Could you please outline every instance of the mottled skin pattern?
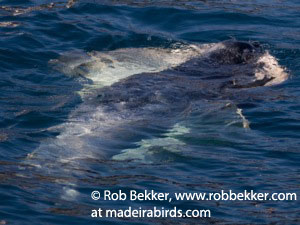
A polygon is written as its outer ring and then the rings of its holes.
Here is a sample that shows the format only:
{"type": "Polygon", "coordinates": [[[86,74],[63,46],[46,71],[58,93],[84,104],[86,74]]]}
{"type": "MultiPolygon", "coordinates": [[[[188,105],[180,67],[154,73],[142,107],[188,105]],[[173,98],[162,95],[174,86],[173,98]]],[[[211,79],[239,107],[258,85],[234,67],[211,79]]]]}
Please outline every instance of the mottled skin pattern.
{"type": "Polygon", "coordinates": [[[96,96],[92,97],[86,104],[101,105],[108,111],[118,111],[122,113],[130,111],[131,116],[134,115],[134,118],[151,116],[152,117],[168,116],[171,117],[185,110],[191,102],[199,100],[225,99],[232,95],[237,89],[250,87],[263,86],[270,79],[254,81],[255,63],[261,52],[260,47],[246,42],[231,42],[224,42],[225,48],[216,50],[206,57],[195,58],[175,68],[157,73],[144,73],[131,76],[112,85],[98,90],[96,96]]]}

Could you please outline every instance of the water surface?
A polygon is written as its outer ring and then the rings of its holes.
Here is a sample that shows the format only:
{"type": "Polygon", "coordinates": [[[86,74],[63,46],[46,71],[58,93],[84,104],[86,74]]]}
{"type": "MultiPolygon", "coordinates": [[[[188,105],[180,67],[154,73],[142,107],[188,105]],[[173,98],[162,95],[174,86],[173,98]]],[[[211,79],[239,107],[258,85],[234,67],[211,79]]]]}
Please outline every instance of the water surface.
{"type": "MultiPolygon", "coordinates": [[[[90,197],[91,191],[109,189],[113,191],[121,189],[125,191],[151,189],[163,192],[217,192],[230,189],[235,191],[252,190],[259,192],[299,192],[299,159],[300,77],[300,4],[297,0],[215,1],[135,1],[131,0],[109,1],[46,1],[30,0],[13,2],[6,0],[0,2],[0,89],[0,180],[0,219],[10,224],[71,224],[102,223],[172,224],[176,222],[188,224],[246,224],[298,224],[300,210],[298,201],[268,202],[178,202],[174,203],[140,202],[109,202],[93,201],[90,197]],[[44,147],[62,133],[56,128],[67,125],[76,111],[85,101],[82,92],[92,81],[81,76],[72,76],[51,63],[65,55],[80,55],[79,60],[84,59],[88,53],[110,51],[127,48],[146,48],[171,49],[179,46],[218,43],[229,39],[236,39],[246,41],[259,41],[289,74],[289,79],[281,84],[252,90],[237,99],[236,104],[250,124],[250,128],[243,128],[243,120],[234,107],[225,107],[228,102],[222,100],[196,104],[191,111],[173,122],[180,124],[181,130],[168,139],[170,128],[165,126],[140,126],[136,136],[120,138],[118,142],[101,143],[111,157],[103,156],[100,151],[97,157],[70,162],[51,163],[50,159],[60,158],[63,151],[53,147],[43,152],[44,147]],[[91,219],[90,214],[92,208],[129,207],[148,207],[157,206],[172,207],[176,206],[183,209],[198,208],[209,208],[212,212],[212,219],[175,219],[169,218],[133,220],[111,219],[91,219]],[[114,160],[113,156],[125,149],[135,149],[148,152],[147,145],[152,153],[143,160],[114,160]],[[29,163],[34,154],[39,154],[39,159],[29,163]],[[167,147],[163,144],[166,140],[170,141],[167,147]]],[[[84,152],[85,147],[74,141],[74,146],[84,152]]],[[[107,139],[99,137],[101,141],[107,139]]]]}

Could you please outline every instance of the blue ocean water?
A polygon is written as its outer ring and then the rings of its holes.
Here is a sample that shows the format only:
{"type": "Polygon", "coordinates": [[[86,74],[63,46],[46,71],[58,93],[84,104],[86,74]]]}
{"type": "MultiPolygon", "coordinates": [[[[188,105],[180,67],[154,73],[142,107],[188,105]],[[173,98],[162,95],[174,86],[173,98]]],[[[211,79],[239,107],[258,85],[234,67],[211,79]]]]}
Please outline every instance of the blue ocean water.
{"type": "MultiPolygon", "coordinates": [[[[93,201],[89,195],[94,190],[128,191],[132,189],[140,191],[153,189],[159,192],[218,192],[222,190],[268,192],[287,192],[299,194],[300,182],[300,134],[300,5],[298,0],[269,0],[171,1],[125,0],[113,1],[97,0],[43,1],[35,0],[17,1],[1,0],[0,5],[0,152],[0,224],[165,224],[300,224],[300,201],[180,201],[171,203],[152,201],[139,202],[121,201],[93,201]],[[221,100],[195,106],[183,117],[177,118],[187,132],[178,132],[173,139],[166,137],[169,131],[166,127],[142,125],[137,131],[137,135],[123,138],[124,132],[117,129],[113,131],[118,137],[116,142],[102,143],[107,137],[99,136],[99,155],[91,159],[78,159],[75,164],[66,162],[54,163],[50,160],[61,158],[65,153],[63,147],[54,145],[46,151],[41,146],[49,146],[62,132],[54,128],[68,125],[74,118],[74,111],[85,104],[80,92],[90,80],[79,76],[71,76],[49,64],[67,53],[72,55],[132,48],[154,48],[167,49],[177,45],[218,43],[232,39],[260,42],[264,49],[274,56],[289,75],[289,79],[281,84],[251,90],[236,98],[237,107],[242,110],[242,115],[250,124],[250,128],[243,128],[243,118],[221,100]],[[211,209],[212,218],[90,218],[91,210],[97,208],[124,208],[129,207],[157,207],[189,209],[211,209]],[[141,138],[151,150],[145,160],[114,160],[113,156],[128,148],[144,151],[138,144],[141,138]],[[178,151],[171,151],[159,143],[171,140],[170,146],[178,151]],[[101,147],[111,156],[101,157],[101,147]],[[37,155],[37,160],[29,161],[37,155]]],[[[85,154],[86,146],[70,135],[68,145],[73,144],[85,154]]]]}

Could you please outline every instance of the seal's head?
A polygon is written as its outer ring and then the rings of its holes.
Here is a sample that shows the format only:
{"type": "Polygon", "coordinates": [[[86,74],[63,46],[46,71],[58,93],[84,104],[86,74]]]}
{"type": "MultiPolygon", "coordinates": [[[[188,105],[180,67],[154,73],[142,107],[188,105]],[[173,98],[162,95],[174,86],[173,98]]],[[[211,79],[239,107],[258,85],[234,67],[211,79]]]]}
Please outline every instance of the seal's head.
{"type": "Polygon", "coordinates": [[[257,58],[260,52],[261,54],[261,49],[260,44],[256,42],[252,43],[239,41],[227,41],[222,43],[222,47],[214,51],[210,54],[210,58],[215,61],[221,64],[241,64],[250,62],[257,59],[257,58]]]}
{"type": "Polygon", "coordinates": [[[287,79],[288,76],[284,69],[278,63],[278,62],[274,56],[270,55],[268,51],[263,49],[261,45],[257,42],[251,42],[235,41],[229,40],[216,45],[209,53],[206,67],[211,69],[211,74],[210,79],[216,77],[223,80],[222,88],[248,88],[262,86],[268,86],[280,83],[287,79]]]}

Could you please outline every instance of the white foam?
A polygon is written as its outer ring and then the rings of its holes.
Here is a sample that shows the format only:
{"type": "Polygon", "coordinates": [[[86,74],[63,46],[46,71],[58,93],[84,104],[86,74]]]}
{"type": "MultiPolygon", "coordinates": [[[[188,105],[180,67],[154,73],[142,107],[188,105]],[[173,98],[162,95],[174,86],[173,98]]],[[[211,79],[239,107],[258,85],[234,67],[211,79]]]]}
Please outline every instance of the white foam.
{"type": "Polygon", "coordinates": [[[287,80],[288,79],[288,75],[283,67],[279,65],[278,60],[267,51],[258,59],[257,63],[258,65],[255,74],[256,80],[262,80],[265,78],[273,78],[273,79],[266,83],[265,86],[277,85],[287,80]]]}
{"type": "Polygon", "coordinates": [[[63,187],[63,192],[61,196],[62,199],[69,201],[73,201],[79,196],[79,192],[74,189],[67,187],[63,187]]]}
{"type": "Polygon", "coordinates": [[[237,109],[236,113],[240,116],[242,120],[243,128],[248,129],[250,128],[250,123],[243,114],[242,111],[242,109],[238,108],[237,109]]]}

